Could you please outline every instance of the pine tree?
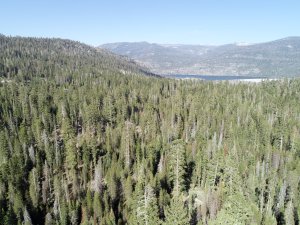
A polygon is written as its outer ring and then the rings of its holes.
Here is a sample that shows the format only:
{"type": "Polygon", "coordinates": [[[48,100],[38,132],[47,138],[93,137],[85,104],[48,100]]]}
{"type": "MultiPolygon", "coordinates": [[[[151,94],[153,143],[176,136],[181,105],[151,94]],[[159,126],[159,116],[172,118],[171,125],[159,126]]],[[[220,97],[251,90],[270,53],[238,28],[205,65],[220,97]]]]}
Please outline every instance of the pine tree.
{"type": "Polygon", "coordinates": [[[175,196],[179,196],[181,192],[185,189],[185,181],[184,179],[186,162],[185,159],[185,151],[183,142],[181,140],[177,140],[172,142],[171,147],[169,154],[170,160],[168,163],[170,167],[170,177],[173,182],[174,187],[173,188],[173,195],[175,196]]]}
{"type": "Polygon", "coordinates": [[[6,135],[4,131],[0,131],[0,157],[1,155],[0,160],[0,165],[2,165],[8,162],[9,154],[9,147],[7,141],[6,135]]]}
{"type": "Polygon", "coordinates": [[[45,219],[45,225],[54,225],[55,224],[51,214],[49,213],[47,213],[45,219]]]}
{"type": "Polygon", "coordinates": [[[39,185],[38,176],[36,168],[34,168],[30,171],[29,178],[29,194],[31,199],[32,205],[36,208],[38,207],[39,201],[39,197],[40,189],[39,185]]]}
{"type": "Polygon", "coordinates": [[[170,206],[166,207],[165,212],[165,220],[163,223],[163,225],[189,225],[189,221],[187,212],[187,208],[185,206],[183,201],[181,200],[179,196],[178,197],[174,197],[171,201],[170,206]]]}
{"type": "Polygon", "coordinates": [[[23,217],[24,219],[24,223],[23,221],[24,225],[32,225],[33,224],[29,214],[25,206],[23,217]]]}
{"type": "Polygon", "coordinates": [[[96,224],[100,224],[102,215],[102,205],[100,199],[99,193],[97,192],[95,192],[94,197],[93,205],[94,219],[94,223],[96,224]]]}
{"type": "Polygon", "coordinates": [[[294,225],[295,223],[294,213],[294,209],[292,201],[289,201],[287,204],[287,209],[286,207],[284,216],[286,225],[294,225]]]}
{"type": "Polygon", "coordinates": [[[136,211],[137,216],[138,224],[151,225],[159,225],[160,221],[158,215],[157,199],[154,195],[152,187],[148,184],[144,189],[144,191],[143,195],[139,196],[138,195],[138,199],[136,211]]]}
{"type": "Polygon", "coordinates": [[[217,215],[216,219],[209,222],[210,225],[225,224],[237,224],[235,225],[252,224],[250,223],[258,224],[261,218],[257,217],[258,213],[258,209],[247,201],[243,195],[239,194],[235,194],[237,195],[232,195],[226,199],[224,205],[221,210],[217,215]]]}
{"type": "Polygon", "coordinates": [[[59,209],[60,207],[60,215],[59,213],[60,223],[62,225],[68,225],[69,223],[69,218],[68,211],[69,213],[68,207],[65,202],[66,201],[61,201],[60,204],[59,209]]]}

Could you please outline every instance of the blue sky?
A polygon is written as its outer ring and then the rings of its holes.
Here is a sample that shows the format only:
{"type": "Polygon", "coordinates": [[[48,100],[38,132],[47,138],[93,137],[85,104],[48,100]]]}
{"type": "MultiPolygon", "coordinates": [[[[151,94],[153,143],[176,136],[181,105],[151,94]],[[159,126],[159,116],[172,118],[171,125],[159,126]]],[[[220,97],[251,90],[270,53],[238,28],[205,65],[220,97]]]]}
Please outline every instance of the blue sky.
{"type": "Polygon", "coordinates": [[[109,42],[132,41],[145,41],[159,43],[215,44],[221,44],[237,42],[246,42],[253,43],[273,40],[289,36],[300,36],[300,1],[282,0],[155,0],[68,0],[5,0],[1,2],[0,19],[0,33],[13,36],[58,37],[76,40],[95,46],[109,42]]]}

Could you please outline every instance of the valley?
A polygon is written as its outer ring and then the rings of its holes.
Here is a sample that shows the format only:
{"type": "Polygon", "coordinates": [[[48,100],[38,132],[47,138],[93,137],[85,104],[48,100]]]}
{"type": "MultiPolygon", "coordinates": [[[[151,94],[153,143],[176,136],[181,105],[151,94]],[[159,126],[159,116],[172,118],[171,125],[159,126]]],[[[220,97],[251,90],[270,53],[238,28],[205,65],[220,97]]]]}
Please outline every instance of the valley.
{"type": "Polygon", "coordinates": [[[155,73],[165,75],[175,74],[198,75],[203,75],[228,76],[232,75],[237,76],[277,77],[296,77],[300,75],[299,69],[300,63],[300,37],[289,37],[264,43],[250,44],[240,43],[215,46],[187,45],[170,45],[141,42],[136,42],[130,43],[124,42],[100,45],[100,49],[107,49],[117,54],[128,56],[140,64],[148,68],[155,73]]]}

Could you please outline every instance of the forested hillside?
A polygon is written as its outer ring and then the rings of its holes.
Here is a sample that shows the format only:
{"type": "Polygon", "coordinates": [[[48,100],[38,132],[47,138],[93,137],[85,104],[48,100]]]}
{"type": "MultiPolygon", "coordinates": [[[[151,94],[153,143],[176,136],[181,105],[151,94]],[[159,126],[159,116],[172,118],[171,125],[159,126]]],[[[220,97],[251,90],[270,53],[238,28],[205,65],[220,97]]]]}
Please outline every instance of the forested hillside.
{"type": "Polygon", "coordinates": [[[98,76],[105,73],[118,73],[122,74],[135,73],[141,73],[150,75],[154,75],[137,65],[131,60],[125,57],[115,55],[105,50],[100,50],[78,42],[62,39],[36,38],[8,37],[0,34],[0,77],[3,78],[9,79],[13,78],[19,81],[28,81],[34,78],[48,78],[59,83],[70,82],[76,78],[80,79],[98,76]]]}
{"type": "Polygon", "coordinates": [[[55,39],[31,39],[0,37],[0,224],[62,224],[89,224],[170,225],[263,224],[267,225],[282,224],[299,224],[300,202],[300,80],[273,81],[256,84],[231,83],[224,82],[178,81],[143,75],[145,71],[129,61],[113,56],[75,42],[55,39]]]}

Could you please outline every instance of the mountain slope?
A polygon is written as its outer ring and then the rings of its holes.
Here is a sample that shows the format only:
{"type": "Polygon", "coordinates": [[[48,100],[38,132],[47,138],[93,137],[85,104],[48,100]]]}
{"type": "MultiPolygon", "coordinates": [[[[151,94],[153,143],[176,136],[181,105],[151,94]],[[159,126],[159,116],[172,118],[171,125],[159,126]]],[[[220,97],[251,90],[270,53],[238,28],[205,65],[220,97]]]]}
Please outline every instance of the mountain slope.
{"type": "Polygon", "coordinates": [[[145,42],[141,42],[131,43],[126,42],[122,43],[105,44],[101,46],[101,49],[107,49],[117,54],[121,55],[125,55],[135,60],[139,63],[148,67],[153,71],[164,74],[165,73],[173,73],[168,71],[176,70],[178,68],[182,68],[188,66],[192,66],[192,62],[196,61],[199,55],[206,53],[209,49],[214,48],[208,46],[176,45],[166,45],[152,44],[145,42]]]}
{"type": "Polygon", "coordinates": [[[168,45],[150,44],[145,42],[139,43],[118,43],[101,45],[101,48],[107,49],[118,54],[130,57],[146,66],[154,72],[162,74],[189,74],[222,75],[243,75],[266,76],[296,76],[300,75],[299,67],[300,67],[300,37],[290,37],[270,42],[249,45],[245,44],[231,44],[219,46],[176,45],[168,45]]]}
{"type": "Polygon", "coordinates": [[[9,79],[16,78],[23,80],[30,80],[34,77],[48,78],[52,77],[61,82],[66,79],[71,79],[75,77],[86,76],[96,76],[105,73],[119,73],[123,74],[134,73],[138,73],[146,75],[151,75],[151,73],[126,57],[118,56],[105,50],[101,50],[75,41],[60,39],[38,38],[8,37],[1,35],[0,38],[0,77],[9,79]]]}

